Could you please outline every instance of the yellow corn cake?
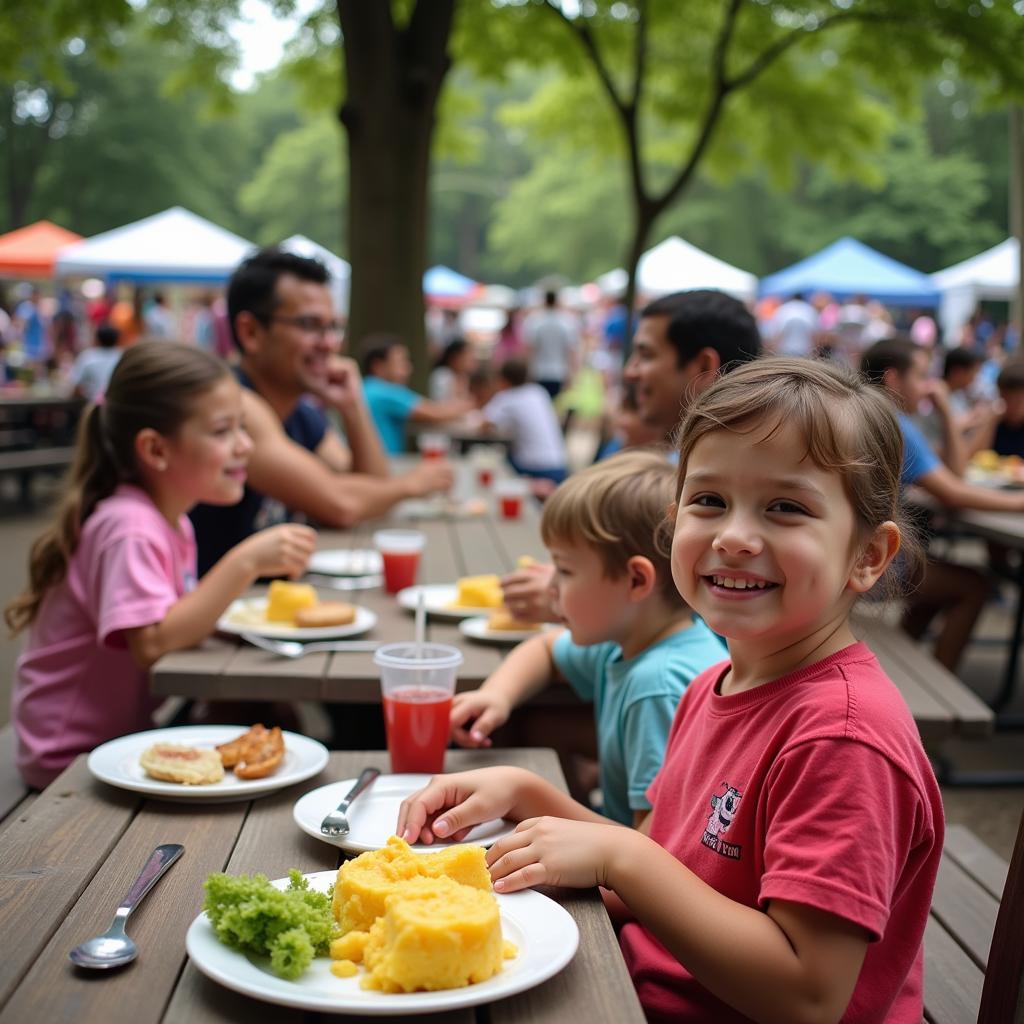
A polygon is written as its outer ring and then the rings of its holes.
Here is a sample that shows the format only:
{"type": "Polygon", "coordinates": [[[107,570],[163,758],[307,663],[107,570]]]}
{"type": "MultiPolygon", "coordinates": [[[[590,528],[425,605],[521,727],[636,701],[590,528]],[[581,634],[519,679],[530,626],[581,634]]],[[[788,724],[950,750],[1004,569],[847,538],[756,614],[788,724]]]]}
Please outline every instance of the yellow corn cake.
{"type": "Polygon", "coordinates": [[[266,610],[266,620],[274,622],[294,623],[297,612],[317,604],[318,598],[315,589],[307,584],[300,584],[277,580],[270,582],[266,610]]]}
{"type": "Polygon", "coordinates": [[[361,981],[362,988],[393,992],[451,989],[486,980],[501,971],[504,951],[498,904],[491,892],[463,885],[445,877],[431,878],[423,877],[405,881],[386,898],[384,913],[373,923],[364,952],[364,962],[368,972],[361,981]]]}
{"type": "Polygon", "coordinates": [[[457,580],[458,593],[455,602],[456,606],[472,608],[498,608],[504,603],[498,575],[492,574],[475,576],[463,577],[457,580]]]}
{"type": "Polygon", "coordinates": [[[333,912],[343,934],[352,931],[369,931],[375,920],[384,913],[386,898],[402,883],[410,879],[447,877],[458,883],[490,892],[491,882],[482,846],[456,845],[429,854],[417,854],[400,838],[391,836],[384,848],[364,853],[339,867],[333,900],[333,912]]]}

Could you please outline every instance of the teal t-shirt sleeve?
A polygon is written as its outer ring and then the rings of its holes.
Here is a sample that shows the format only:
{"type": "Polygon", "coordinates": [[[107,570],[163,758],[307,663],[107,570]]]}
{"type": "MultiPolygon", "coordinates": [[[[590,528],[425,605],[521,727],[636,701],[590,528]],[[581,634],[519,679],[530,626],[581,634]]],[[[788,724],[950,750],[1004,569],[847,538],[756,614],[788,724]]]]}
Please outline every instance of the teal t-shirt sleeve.
{"type": "Polygon", "coordinates": [[[652,806],[647,796],[647,789],[662,767],[668,736],[678,705],[676,697],[665,694],[646,698],[632,702],[626,710],[622,726],[622,743],[626,776],[628,804],[631,810],[649,810],[652,806]]]}
{"type": "Polygon", "coordinates": [[[382,390],[380,399],[383,407],[395,419],[407,420],[415,406],[421,401],[422,396],[410,389],[390,382],[385,382],[388,386],[382,390]]]}
{"type": "Polygon", "coordinates": [[[580,698],[590,703],[594,702],[598,683],[603,677],[608,660],[614,655],[618,645],[611,643],[604,643],[586,646],[577,645],[572,642],[570,630],[566,630],[556,640],[553,647],[553,656],[556,666],[580,698]]]}

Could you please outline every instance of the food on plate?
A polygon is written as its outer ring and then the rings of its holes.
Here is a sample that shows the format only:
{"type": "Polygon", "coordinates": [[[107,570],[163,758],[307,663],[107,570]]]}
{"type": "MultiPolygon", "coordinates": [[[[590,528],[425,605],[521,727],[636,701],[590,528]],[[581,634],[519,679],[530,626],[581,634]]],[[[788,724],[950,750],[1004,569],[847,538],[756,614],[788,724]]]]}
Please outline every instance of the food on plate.
{"type": "Polygon", "coordinates": [[[994,472],[999,470],[1001,463],[1001,458],[994,450],[987,449],[976,452],[971,459],[972,464],[982,470],[994,472]]]}
{"type": "Polygon", "coordinates": [[[270,583],[265,613],[267,621],[294,624],[297,612],[317,604],[318,598],[315,590],[311,585],[275,580],[270,583]]]}
{"type": "Polygon", "coordinates": [[[493,893],[463,885],[444,877],[407,880],[386,902],[384,913],[371,927],[362,958],[368,973],[361,981],[361,987],[389,992],[408,992],[457,988],[488,979],[502,970],[503,944],[499,908],[493,893]]]}
{"type": "Polygon", "coordinates": [[[223,764],[217,751],[170,743],[157,743],[144,750],[140,757],[140,764],[147,774],[154,779],[188,785],[207,785],[220,781],[224,775],[223,764]]]}
{"type": "Polygon", "coordinates": [[[356,618],[356,610],[355,606],[346,602],[336,601],[324,601],[301,609],[295,614],[294,621],[296,626],[304,628],[317,628],[347,625],[353,623],[356,618]]]}
{"type": "Polygon", "coordinates": [[[528,568],[537,564],[536,560],[531,556],[527,555],[523,555],[518,557],[516,562],[517,568],[528,568]]]}
{"type": "Polygon", "coordinates": [[[257,723],[246,732],[237,738],[216,748],[224,767],[233,769],[236,777],[244,779],[253,779],[265,777],[277,769],[284,759],[285,747],[281,730],[278,726],[268,730],[261,723],[257,723]]]}
{"type": "Polygon", "coordinates": [[[482,846],[453,846],[430,854],[415,854],[403,840],[392,836],[384,848],[363,854],[339,868],[333,899],[333,911],[342,934],[329,944],[333,960],[364,964],[367,970],[360,987],[388,992],[403,992],[456,988],[487,979],[497,973],[509,951],[502,939],[499,908],[493,894],[482,846]]]}
{"type": "Polygon", "coordinates": [[[542,624],[517,619],[508,609],[503,607],[492,613],[489,618],[487,625],[490,631],[534,631],[542,629],[542,624]]]}
{"type": "Polygon", "coordinates": [[[275,889],[263,874],[232,876],[221,873],[210,874],[203,885],[206,892],[204,907],[219,941],[246,953],[270,956],[272,970],[285,979],[294,980],[305,970],[315,956],[327,954],[331,939],[336,930],[331,908],[331,893],[317,893],[297,869],[291,869],[289,887],[283,891],[275,889]]]}
{"type": "Polygon", "coordinates": [[[497,608],[502,605],[503,599],[498,574],[486,574],[474,576],[462,577],[457,580],[457,596],[453,606],[472,608],[497,608]]]}

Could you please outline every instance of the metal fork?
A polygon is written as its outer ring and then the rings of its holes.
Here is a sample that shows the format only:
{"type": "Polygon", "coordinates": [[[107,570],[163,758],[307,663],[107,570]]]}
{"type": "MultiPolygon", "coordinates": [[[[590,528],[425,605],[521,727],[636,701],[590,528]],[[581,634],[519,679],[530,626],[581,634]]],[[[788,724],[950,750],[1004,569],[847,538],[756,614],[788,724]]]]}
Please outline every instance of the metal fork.
{"type": "Polygon", "coordinates": [[[333,838],[344,836],[349,833],[350,828],[346,813],[351,803],[379,776],[380,772],[377,768],[365,768],[360,774],[355,783],[335,809],[325,816],[320,826],[320,830],[323,835],[333,838]]]}
{"type": "Polygon", "coordinates": [[[253,645],[276,655],[290,659],[300,658],[308,654],[323,652],[374,652],[381,644],[376,641],[345,641],[341,640],[304,643],[293,641],[268,638],[253,633],[242,633],[242,639],[253,645]]]}

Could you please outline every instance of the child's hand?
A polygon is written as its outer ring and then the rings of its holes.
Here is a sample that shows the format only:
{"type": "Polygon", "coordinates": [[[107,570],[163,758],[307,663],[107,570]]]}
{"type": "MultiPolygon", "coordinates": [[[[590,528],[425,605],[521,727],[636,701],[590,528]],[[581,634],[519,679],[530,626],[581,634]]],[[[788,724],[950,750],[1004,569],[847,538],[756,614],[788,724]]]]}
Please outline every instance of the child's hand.
{"type": "Polygon", "coordinates": [[[304,573],[309,559],[315,548],[316,533],[311,527],[295,524],[283,524],[257,532],[242,543],[250,562],[254,578],[269,576],[286,576],[295,579],[304,573]]]}
{"type": "Polygon", "coordinates": [[[608,887],[609,865],[615,852],[636,833],[615,824],[600,824],[546,816],[524,820],[518,825],[514,833],[496,842],[487,852],[487,859],[496,892],[510,892],[542,885],[552,885],[585,888],[601,885],[608,887]]]}
{"type": "Polygon", "coordinates": [[[458,693],[454,696],[450,717],[451,736],[458,745],[471,748],[488,747],[492,745],[490,734],[508,720],[511,710],[507,701],[499,695],[483,689],[474,691],[458,693]]]}
{"type": "Polygon", "coordinates": [[[554,566],[537,563],[533,563],[506,575],[500,580],[505,605],[516,619],[528,622],[558,621],[558,617],[553,609],[550,590],[554,572],[554,566]]]}
{"type": "Polygon", "coordinates": [[[436,838],[461,841],[475,825],[506,816],[515,804],[517,797],[517,782],[521,776],[529,774],[513,768],[495,767],[460,773],[435,776],[426,787],[405,799],[400,807],[395,834],[409,842],[429,844],[436,838]]]}

